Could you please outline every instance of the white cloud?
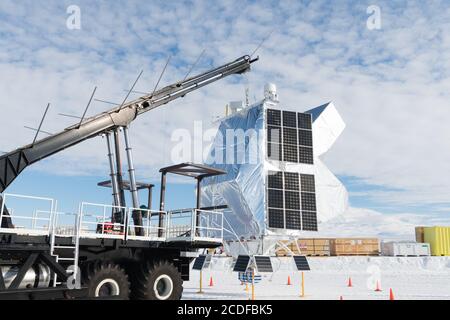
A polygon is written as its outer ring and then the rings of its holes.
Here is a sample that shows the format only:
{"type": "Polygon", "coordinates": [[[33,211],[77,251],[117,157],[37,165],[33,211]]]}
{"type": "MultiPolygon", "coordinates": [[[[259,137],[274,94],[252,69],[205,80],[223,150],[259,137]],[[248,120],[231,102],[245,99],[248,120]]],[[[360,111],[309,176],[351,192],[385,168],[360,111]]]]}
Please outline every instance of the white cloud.
{"type": "MultiPolygon", "coordinates": [[[[132,133],[136,166],[147,175],[170,162],[171,132],[177,128],[191,129],[194,119],[210,123],[213,116],[223,114],[224,105],[229,101],[243,98],[245,85],[249,84],[252,97],[261,98],[264,82],[277,82],[282,103],[303,110],[333,100],[347,123],[347,129],[326,158],[327,165],[337,174],[360,177],[364,182],[401,190],[372,193],[371,199],[401,206],[407,204],[447,202],[450,182],[444,175],[450,171],[449,125],[450,77],[450,9],[442,2],[427,3],[412,1],[395,4],[390,1],[378,1],[382,15],[382,30],[370,31],[366,29],[366,4],[359,2],[341,2],[313,1],[307,4],[296,1],[270,2],[223,1],[212,6],[210,1],[182,2],[97,2],[79,1],[82,15],[82,31],[72,31],[65,28],[66,8],[71,2],[49,1],[44,5],[31,1],[18,2],[3,0],[0,4],[0,111],[0,129],[8,139],[0,139],[0,150],[9,150],[30,141],[33,135],[22,125],[36,125],[47,102],[53,102],[51,113],[44,126],[46,131],[58,131],[72,122],[57,116],[57,112],[81,114],[94,84],[99,86],[99,97],[119,102],[139,71],[144,68],[145,74],[137,89],[151,91],[169,53],[174,54],[173,63],[164,77],[163,84],[181,79],[200,52],[206,47],[206,56],[196,72],[251,52],[274,27],[275,31],[260,50],[261,60],[254,67],[253,72],[236,82],[235,78],[212,85],[181,100],[145,115],[133,124],[132,133]]],[[[36,165],[37,169],[66,174],[89,174],[106,168],[104,140],[97,138],[36,165]]],[[[90,115],[106,109],[106,105],[94,104],[90,111],[90,115]]]]}

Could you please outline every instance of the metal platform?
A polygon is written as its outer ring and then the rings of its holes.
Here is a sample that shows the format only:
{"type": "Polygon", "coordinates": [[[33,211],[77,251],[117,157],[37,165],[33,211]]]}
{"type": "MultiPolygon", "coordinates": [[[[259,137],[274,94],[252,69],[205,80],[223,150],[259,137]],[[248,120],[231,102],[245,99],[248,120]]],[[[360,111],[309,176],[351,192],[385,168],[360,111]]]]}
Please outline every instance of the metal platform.
{"type": "Polygon", "coordinates": [[[5,218],[4,212],[7,205],[9,212],[8,217],[15,223],[14,228],[0,228],[0,233],[27,236],[46,236],[53,240],[57,238],[71,238],[73,243],[78,239],[114,239],[126,241],[146,241],[170,243],[188,242],[193,243],[222,243],[223,237],[223,213],[215,211],[196,209],[186,209],[174,211],[156,211],[145,209],[82,202],[77,213],[58,212],[57,203],[54,199],[11,194],[3,194],[3,202],[0,209],[0,221],[5,218]],[[111,212],[120,211],[125,213],[125,223],[111,223],[111,212]],[[133,213],[139,211],[143,217],[143,225],[135,225],[132,218],[133,213]],[[159,221],[160,216],[164,217],[161,227],[159,221]]]}

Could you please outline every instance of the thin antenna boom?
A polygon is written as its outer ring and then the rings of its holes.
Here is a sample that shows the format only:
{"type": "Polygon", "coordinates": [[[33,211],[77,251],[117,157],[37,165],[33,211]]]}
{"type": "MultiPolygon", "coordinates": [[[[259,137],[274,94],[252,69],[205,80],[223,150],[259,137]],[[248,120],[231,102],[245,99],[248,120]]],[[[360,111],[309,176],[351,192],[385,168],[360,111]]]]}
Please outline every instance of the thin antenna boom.
{"type": "Polygon", "coordinates": [[[256,53],[262,46],[270,37],[275,30],[276,29],[272,29],[268,36],[263,39],[253,52],[250,56],[251,57],[253,57],[256,53]]]}
{"type": "Polygon", "coordinates": [[[169,63],[171,59],[171,56],[169,56],[169,58],[167,60],[162,72],[161,73],[158,80],[152,93],[151,96],[152,97],[156,91],[161,80],[163,75],[164,74],[169,63]]]}
{"type": "Polygon", "coordinates": [[[81,117],[73,115],[66,114],[62,113],[58,113],[58,115],[66,117],[74,118],[79,119],[81,119],[81,117]]]}
{"type": "Polygon", "coordinates": [[[95,101],[107,104],[118,106],[120,106],[120,104],[104,100],[98,99],[94,99],[94,101],[95,101]]]}
{"type": "Polygon", "coordinates": [[[122,103],[119,108],[118,111],[120,111],[120,110],[127,100],[129,96],[134,89],[135,85],[136,85],[140,78],[143,73],[143,70],[141,70],[141,71],[133,84],[131,88],[128,92],[122,103]]]}
{"type": "MultiPolygon", "coordinates": [[[[24,128],[35,131],[38,131],[38,129],[27,126],[24,126],[24,128]]],[[[40,132],[48,135],[53,135],[52,133],[42,130],[40,130],[40,132]]]]}
{"type": "Polygon", "coordinates": [[[206,49],[204,49],[198,57],[194,63],[189,70],[185,77],[184,77],[183,81],[185,81],[193,70],[196,65],[197,65],[201,58],[204,54],[206,51],[206,49]]]}
{"type": "Polygon", "coordinates": [[[44,120],[47,114],[48,110],[50,106],[50,104],[49,102],[45,110],[45,111],[38,128],[36,132],[35,137],[34,137],[32,145],[36,144],[35,143],[42,126],[44,120]]]}
{"type": "Polygon", "coordinates": [[[97,89],[97,87],[95,87],[90,98],[88,103],[82,116],[79,123],[79,127],[80,127],[84,119],[90,105],[92,101],[94,96],[97,89]]]}

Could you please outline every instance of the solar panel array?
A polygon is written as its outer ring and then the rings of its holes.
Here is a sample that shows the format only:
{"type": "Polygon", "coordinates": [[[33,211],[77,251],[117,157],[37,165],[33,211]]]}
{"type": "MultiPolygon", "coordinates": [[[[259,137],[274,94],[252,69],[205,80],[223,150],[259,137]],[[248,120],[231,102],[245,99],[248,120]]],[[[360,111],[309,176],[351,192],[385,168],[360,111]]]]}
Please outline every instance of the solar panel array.
{"type": "Polygon", "coordinates": [[[254,256],[256,267],[259,273],[260,272],[265,272],[272,273],[273,271],[272,263],[270,257],[271,256],[254,256]]]}
{"type": "Polygon", "coordinates": [[[318,231],[317,222],[317,212],[315,188],[315,180],[314,175],[302,174],[295,172],[269,171],[267,178],[267,197],[268,219],[269,228],[314,231],[318,231]]]}
{"type": "Polygon", "coordinates": [[[267,109],[266,117],[267,121],[267,155],[269,159],[274,160],[289,162],[309,164],[314,164],[313,155],[312,120],[311,114],[301,113],[271,109],[267,109]]]}
{"type": "Polygon", "coordinates": [[[294,261],[298,271],[309,271],[310,269],[310,267],[306,257],[304,256],[294,256],[294,261]]]}
{"type": "Polygon", "coordinates": [[[233,270],[233,272],[246,272],[248,268],[248,266],[250,262],[250,256],[246,255],[239,255],[235,263],[233,270]]]}

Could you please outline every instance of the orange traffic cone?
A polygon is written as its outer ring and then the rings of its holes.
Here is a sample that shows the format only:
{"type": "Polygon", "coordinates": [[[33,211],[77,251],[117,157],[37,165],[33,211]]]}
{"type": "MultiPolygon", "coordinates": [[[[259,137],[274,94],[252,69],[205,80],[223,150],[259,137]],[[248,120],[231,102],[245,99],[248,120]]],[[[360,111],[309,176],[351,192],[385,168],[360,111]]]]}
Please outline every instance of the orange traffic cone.
{"type": "Polygon", "coordinates": [[[213,279],[212,275],[210,278],[209,286],[212,287],[214,286],[213,279]]]}
{"type": "Polygon", "coordinates": [[[291,280],[290,276],[288,276],[287,283],[287,285],[291,285],[291,280]]]}
{"type": "Polygon", "coordinates": [[[392,288],[390,288],[390,293],[389,300],[395,300],[394,294],[392,288]]]}
{"type": "Polygon", "coordinates": [[[352,279],[353,278],[349,277],[348,282],[348,287],[353,287],[352,283],[352,279]]]}
{"type": "Polygon", "coordinates": [[[378,280],[376,283],[376,287],[375,292],[381,292],[382,290],[380,286],[380,284],[378,280]]]}

